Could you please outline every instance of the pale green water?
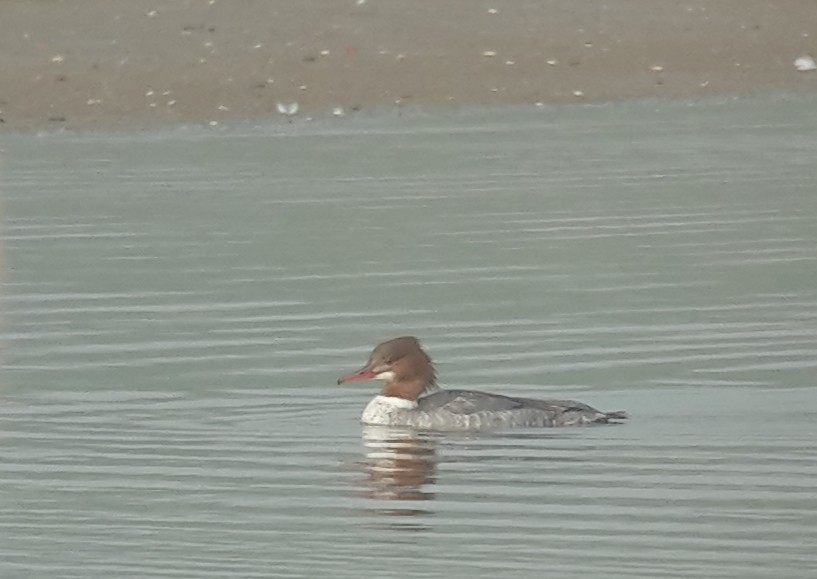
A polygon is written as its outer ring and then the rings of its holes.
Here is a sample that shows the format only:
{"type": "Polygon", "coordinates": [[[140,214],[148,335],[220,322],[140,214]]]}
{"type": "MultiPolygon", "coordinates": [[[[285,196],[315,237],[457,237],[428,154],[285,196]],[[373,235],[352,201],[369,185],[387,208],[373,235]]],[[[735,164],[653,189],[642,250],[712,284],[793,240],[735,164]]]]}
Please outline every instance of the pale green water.
{"type": "Polygon", "coordinates": [[[215,132],[196,130],[145,134],[5,136],[0,155],[4,218],[2,366],[0,382],[0,577],[788,577],[817,575],[817,127],[817,101],[782,100],[700,104],[639,104],[460,114],[451,118],[360,119],[215,132]],[[334,385],[335,377],[360,365],[376,341],[402,334],[418,334],[437,361],[443,384],[537,397],[574,397],[607,410],[628,409],[633,420],[621,427],[514,432],[477,437],[363,433],[357,418],[376,385],[334,385]]]}

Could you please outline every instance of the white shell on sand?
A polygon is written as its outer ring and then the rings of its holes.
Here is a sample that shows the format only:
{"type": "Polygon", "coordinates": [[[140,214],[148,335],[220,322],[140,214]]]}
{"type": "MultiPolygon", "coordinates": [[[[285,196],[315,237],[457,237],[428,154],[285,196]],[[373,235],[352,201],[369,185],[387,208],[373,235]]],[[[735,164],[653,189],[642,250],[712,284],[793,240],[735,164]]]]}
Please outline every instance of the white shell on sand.
{"type": "Polygon", "coordinates": [[[277,109],[278,113],[288,116],[293,116],[298,112],[299,106],[297,102],[293,102],[288,104],[279,102],[277,104],[277,109]]]}
{"type": "Polygon", "coordinates": [[[817,64],[812,57],[807,55],[799,56],[794,62],[796,70],[803,72],[817,70],[817,64]]]}

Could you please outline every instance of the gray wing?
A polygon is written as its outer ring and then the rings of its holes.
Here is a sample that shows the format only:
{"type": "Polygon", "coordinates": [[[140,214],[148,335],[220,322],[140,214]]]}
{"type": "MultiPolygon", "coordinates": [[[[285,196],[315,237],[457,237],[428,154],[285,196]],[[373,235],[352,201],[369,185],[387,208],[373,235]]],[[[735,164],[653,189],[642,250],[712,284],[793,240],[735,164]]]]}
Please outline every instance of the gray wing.
{"type": "Polygon", "coordinates": [[[501,411],[519,409],[524,407],[524,402],[520,399],[475,391],[453,390],[442,390],[423,397],[418,400],[418,410],[428,411],[443,410],[456,414],[471,414],[483,411],[490,411],[494,412],[501,411]]]}
{"type": "Polygon", "coordinates": [[[587,412],[593,414],[601,414],[597,410],[585,404],[569,400],[544,400],[510,397],[476,391],[460,390],[442,390],[423,397],[418,400],[418,410],[431,411],[442,409],[455,414],[471,414],[484,411],[495,412],[531,408],[558,414],[571,411],[587,412]]]}
{"type": "Polygon", "coordinates": [[[556,412],[564,412],[573,411],[584,412],[594,414],[604,414],[596,409],[586,404],[577,401],[569,400],[544,400],[521,398],[514,399],[518,401],[528,408],[535,408],[547,411],[556,412]]]}

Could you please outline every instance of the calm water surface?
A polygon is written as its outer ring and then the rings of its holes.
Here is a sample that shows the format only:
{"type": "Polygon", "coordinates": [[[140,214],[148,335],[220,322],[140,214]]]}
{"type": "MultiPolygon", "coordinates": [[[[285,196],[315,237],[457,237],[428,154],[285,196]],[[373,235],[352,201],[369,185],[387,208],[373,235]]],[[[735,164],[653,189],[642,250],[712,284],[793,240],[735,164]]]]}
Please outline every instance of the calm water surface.
{"type": "Polygon", "coordinates": [[[5,136],[0,146],[3,223],[0,409],[0,577],[401,577],[815,577],[817,568],[817,101],[805,99],[697,104],[640,104],[462,113],[451,117],[355,119],[219,131],[189,130],[127,134],[5,136]],[[537,397],[575,397],[606,410],[628,409],[633,419],[625,426],[454,436],[360,428],[358,417],[375,384],[335,385],[335,377],[362,364],[375,342],[401,334],[418,334],[436,360],[443,384],[537,397]]]}

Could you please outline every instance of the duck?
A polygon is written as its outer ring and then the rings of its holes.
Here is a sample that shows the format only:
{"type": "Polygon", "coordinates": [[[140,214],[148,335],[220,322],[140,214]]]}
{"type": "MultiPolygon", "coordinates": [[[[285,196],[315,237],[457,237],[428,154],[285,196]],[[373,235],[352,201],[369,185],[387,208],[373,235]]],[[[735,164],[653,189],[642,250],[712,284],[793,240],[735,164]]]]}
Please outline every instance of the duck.
{"type": "Polygon", "coordinates": [[[365,425],[413,428],[423,430],[458,431],[515,428],[556,427],[620,423],[628,419],[626,411],[602,412],[584,403],[571,400],[548,400],[509,396],[473,390],[439,388],[433,363],[415,336],[402,336],[382,342],[373,349],[366,364],[360,369],[340,377],[336,383],[376,380],[384,383],[382,389],[364,408],[360,421],[365,425]]]}

